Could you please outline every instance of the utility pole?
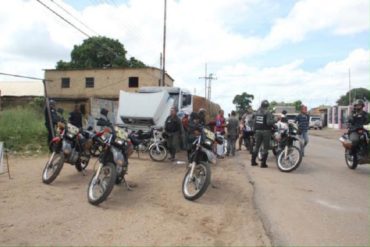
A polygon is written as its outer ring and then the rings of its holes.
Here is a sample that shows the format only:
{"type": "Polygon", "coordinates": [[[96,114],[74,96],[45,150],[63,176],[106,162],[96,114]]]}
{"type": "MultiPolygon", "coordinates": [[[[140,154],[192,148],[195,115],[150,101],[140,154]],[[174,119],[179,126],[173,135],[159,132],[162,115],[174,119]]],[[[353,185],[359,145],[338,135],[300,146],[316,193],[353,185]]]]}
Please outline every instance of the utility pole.
{"type": "Polygon", "coordinates": [[[211,92],[211,84],[212,80],[216,80],[218,78],[214,77],[213,78],[213,73],[209,73],[211,74],[207,75],[207,64],[205,64],[205,76],[203,77],[199,77],[199,79],[204,79],[205,81],[205,88],[204,107],[208,106],[207,105],[207,99],[209,100],[208,109],[210,111],[211,92]],[[207,79],[208,81],[208,87],[207,84],[207,79]]]}
{"type": "Polygon", "coordinates": [[[350,67],[348,73],[349,71],[349,105],[351,105],[351,80],[350,67]]]}
{"type": "Polygon", "coordinates": [[[164,0],[164,19],[163,36],[163,49],[162,66],[162,86],[165,86],[165,60],[166,54],[165,56],[166,46],[166,22],[167,4],[167,0],[164,0]]]}
{"type": "Polygon", "coordinates": [[[209,99],[208,110],[210,113],[211,109],[211,93],[212,91],[211,87],[212,88],[211,84],[212,80],[217,80],[217,78],[215,77],[213,77],[213,73],[210,73],[208,77],[209,82],[208,85],[208,101],[209,99]]]}
{"type": "Polygon", "coordinates": [[[204,77],[199,77],[199,79],[204,79],[205,81],[205,91],[204,102],[204,106],[206,106],[207,92],[207,62],[205,65],[205,73],[204,77]]]}

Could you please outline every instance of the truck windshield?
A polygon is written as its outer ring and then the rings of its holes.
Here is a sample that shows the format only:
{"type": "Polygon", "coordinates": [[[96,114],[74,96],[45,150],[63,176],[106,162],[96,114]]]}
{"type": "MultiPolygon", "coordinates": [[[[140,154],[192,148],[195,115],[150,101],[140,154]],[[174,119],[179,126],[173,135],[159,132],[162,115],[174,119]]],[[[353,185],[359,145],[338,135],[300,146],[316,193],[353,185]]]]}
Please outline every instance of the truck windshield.
{"type": "Polygon", "coordinates": [[[178,108],[179,100],[179,94],[177,93],[170,93],[170,96],[173,100],[174,98],[174,106],[177,106],[178,108]]]}

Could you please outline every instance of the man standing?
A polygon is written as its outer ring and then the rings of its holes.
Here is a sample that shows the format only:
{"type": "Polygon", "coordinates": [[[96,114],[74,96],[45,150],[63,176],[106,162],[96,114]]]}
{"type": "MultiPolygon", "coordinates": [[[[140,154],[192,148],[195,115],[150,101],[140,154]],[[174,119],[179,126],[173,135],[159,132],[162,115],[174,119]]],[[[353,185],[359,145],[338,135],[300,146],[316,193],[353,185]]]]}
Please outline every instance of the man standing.
{"type": "Polygon", "coordinates": [[[253,151],[252,155],[251,166],[257,166],[258,164],[256,161],[257,156],[260,149],[261,145],[263,145],[261,150],[262,156],[261,168],[267,168],[266,159],[267,161],[269,147],[271,136],[271,129],[274,123],[274,118],[271,112],[268,111],[269,103],[267,100],[263,100],[260,107],[257,111],[253,116],[253,125],[255,132],[256,144],[253,151]]]}
{"type": "Polygon", "coordinates": [[[308,137],[309,121],[309,116],[307,113],[307,107],[304,105],[302,105],[301,108],[301,113],[296,117],[296,121],[298,125],[298,133],[301,140],[300,143],[302,156],[304,156],[304,150],[309,141],[308,137]]]}
{"type": "Polygon", "coordinates": [[[240,132],[239,121],[236,117],[236,112],[234,111],[231,112],[231,116],[228,120],[227,129],[227,139],[228,143],[227,150],[227,155],[228,157],[231,153],[232,156],[235,156],[235,149],[236,141],[238,137],[240,132]]]}
{"type": "Polygon", "coordinates": [[[354,109],[348,120],[349,126],[349,137],[352,142],[352,148],[351,152],[353,156],[353,159],[354,163],[357,163],[357,148],[360,141],[360,137],[357,131],[358,129],[362,129],[364,124],[365,125],[369,123],[368,113],[364,111],[363,110],[363,109],[365,105],[363,101],[358,99],[354,103],[354,109]]]}
{"type": "Polygon", "coordinates": [[[74,111],[70,112],[69,121],[71,124],[79,128],[82,128],[82,114],[78,105],[76,104],[74,108],[74,111]]]}
{"type": "Polygon", "coordinates": [[[59,121],[59,118],[56,111],[56,103],[54,100],[50,100],[49,102],[50,112],[50,117],[49,119],[49,115],[47,107],[46,106],[44,111],[45,117],[45,125],[47,129],[48,133],[48,137],[47,142],[50,152],[52,152],[52,149],[50,143],[53,137],[52,127],[54,131],[58,121],[59,121]],[[51,119],[51,124],[50,122],[51,119]]]}
{"type": "Polygon", "coordinates": [[[175,107],[171,107],[170,114],[167,118],[165,122],[165,130],[168,137],[167,138],[167,144],[170,154],[170,158],[168,158],[172,161],[176,160],[175,159],[176,152],[179,147],[179,143],[181,132],[182,127],[181,125],[181,121],[177,115],[177,110],[175,107]]]}

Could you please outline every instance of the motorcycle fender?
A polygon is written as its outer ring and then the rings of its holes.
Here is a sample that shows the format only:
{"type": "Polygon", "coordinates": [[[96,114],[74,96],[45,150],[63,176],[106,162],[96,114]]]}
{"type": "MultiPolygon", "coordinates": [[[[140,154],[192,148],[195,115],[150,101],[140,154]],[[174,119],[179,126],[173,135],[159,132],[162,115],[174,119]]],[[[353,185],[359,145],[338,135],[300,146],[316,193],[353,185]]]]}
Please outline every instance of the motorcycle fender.
{"type": "Polygon", "coordinates": [[[163,147],[163,144],[157,143],[153,143],[149,146],[149,150],[150,149],[154,147],[157,148],[157,146],[162,145],[163,147]]]}
{"type": "Polygon", "coordinates": [[[201,150],[203,152],[207,155],[208,161],[213,164],[216,164],[217,160],[216,155],[212,152],[202,147],[201,150]]]}
{"type": "Polygon", "coordinates": [[[58,137],[54,137],[51,141],[51,143],[59,143],[61,140],[61,138],[57,136],[58,137]]]}
{"type": "Polygon", "coordinates": [[[124,157],[121,151],[117,148],[113,146],[111,147],[111,151],[113,155],[113,159],[116,165],[122,166],[124,163],[124,157]]]}

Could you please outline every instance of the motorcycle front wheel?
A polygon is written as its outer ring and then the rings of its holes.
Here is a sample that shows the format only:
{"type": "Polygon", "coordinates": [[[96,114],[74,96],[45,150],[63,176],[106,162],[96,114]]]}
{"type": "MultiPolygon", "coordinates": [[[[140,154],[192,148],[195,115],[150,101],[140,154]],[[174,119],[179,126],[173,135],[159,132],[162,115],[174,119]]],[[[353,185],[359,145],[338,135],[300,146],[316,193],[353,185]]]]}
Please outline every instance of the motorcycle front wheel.
{"type": "Polygon", "coordinates": [[[284,148],[280,153],[278,156],[277,161],[277,165],[280,171],[285,172],[290,172],[298,168],[302,160],[302,154],[300,150],[300,149],[295,146],[289,146],[288,148],[284,148]]]}
{"type": "Polygon", "coordinates": [[[116,180],[117,174],[115,165],[112,163],[107,163],[102,166],[100,170],[99,168],[94,174],[90,181],[88,188],[87,194],[89,203],[93,205],[98,205],[107,199],[113,188],[116,180]]]}
{"type": "Polygon", "coordinates": [[[350,154],[350,150],[346,149],[345,152],[345,160],[347,165],[349,169],[353,169],[353,170],[357,168],[358,163],[356,162],[354,162],[353,157],[354,156],[350,154]]]}
{"type": "Polygon", "coordinates": [[[193,176],[191,176],[191,167],[189,167],[187,171],[183,180],[182,187],[183,194],[185,198],[186,199],[192,201],[197,199],[201,197],[205,192],[210,184],[211,172],[210,164],[206,162],[202,162],[200,163],[195,165],[193,176]]]}
{"type": "Polygon", "coordinates": [[[160,144],[158,145],[154,145],[149,148],[149,155],[152,160],[155,161],[159,162],[165,160],[168,154],[167,148],[160,144]]]}
{"type": "Polygon", "coordinates": [[[63,166],[64,162],[64,157],[63,153],[59,152],[53,152],[51,156],[45,166],[42,175],[42,179],[43,183],[48,184],[52,183],[56,178],[59,174],[63,166]]]}

